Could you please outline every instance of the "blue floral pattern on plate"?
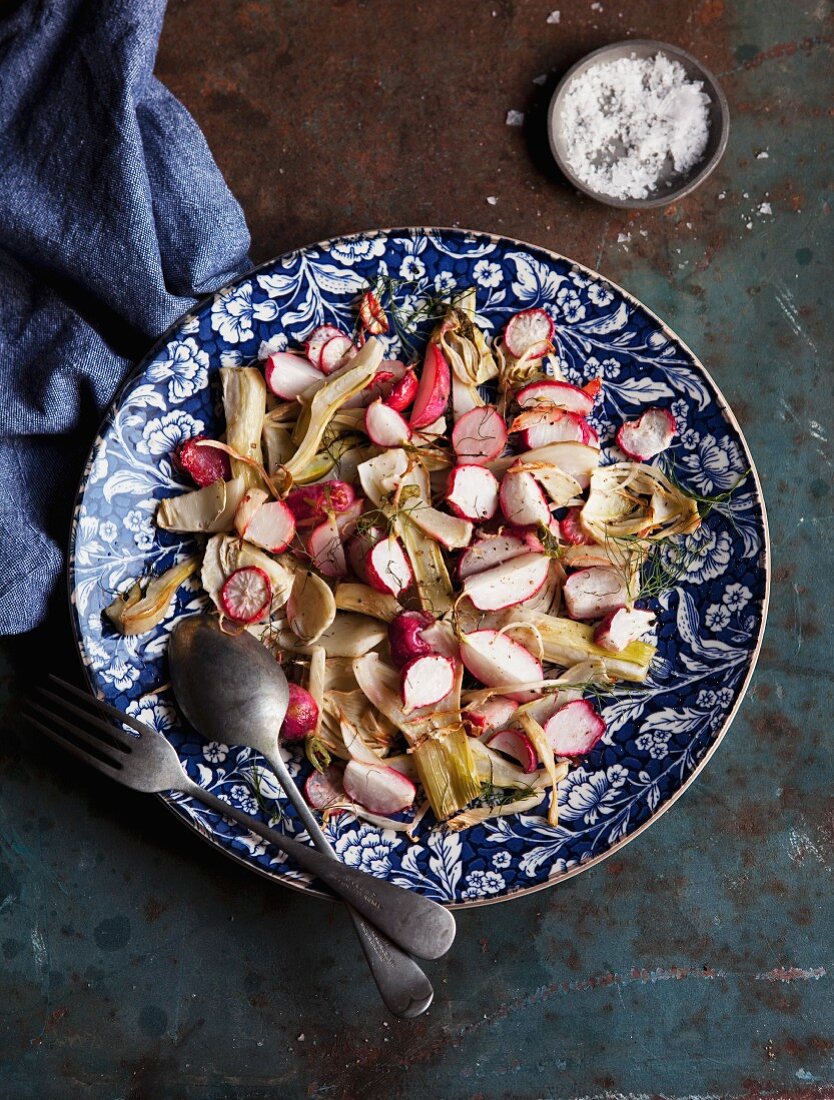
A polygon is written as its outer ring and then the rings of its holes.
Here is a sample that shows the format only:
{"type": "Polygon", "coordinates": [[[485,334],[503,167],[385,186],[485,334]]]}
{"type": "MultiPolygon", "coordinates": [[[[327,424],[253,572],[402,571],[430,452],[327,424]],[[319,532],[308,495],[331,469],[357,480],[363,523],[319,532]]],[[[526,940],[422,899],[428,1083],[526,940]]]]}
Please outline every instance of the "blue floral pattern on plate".
{"type": "MultiPolygon", "coordinates": [[[[119,637],[103,621],[102,610],[131,577],[163,569],[195,549],[192,540],[155,530],[153,515],[158,499],[183,488],[169,455],[184,438],[221,431],[215,375],[220,366],[247,363],[300,342],[317,324],[330,323],[351,330],[357,296],[382,274],[409,281],[407,307],[426,297],[476,286],[478,323],[493,336],[517,310],[542,305],[554,319],[556,353],[565,376],[578,384],[602,374],[604,394],[593,421],[610,460],[615,426],[653,404],[671,407],[679,428],[672,455],[678,480],[704,496],[723,493],[744,478],[729,504],[717,504],[693,538],[685,576],[658,601],[658,652],[647,683],[608,697],[603,708],[608,730],[600,743],[559,787],[560,821],[552,828],[539,812],[507,816],[454,835],[424,819],[414,840],[340,815],[327,828],[343,861],[452,905],[484,904],[560,880],[600,860],[659,815],[691,780],[724,734],[745,691],[762,637],[768,590],[767,532],[761,494],[746,444],[720,393],[690,351],[653,315],[621,289],[565,258],[513,240],[455,230],[413,229],[369,233],[329,241],[279,257],[201,304],[174,327],[144,361],[117,398],[94,445],[78,496],[71,541],[70,584],[74,621],[82,660],[96,694],[165,733],[176,747],[189,775],[215,794],[300,837],[305,835],[264,760],[250,750],[201,741],[179,723],[170,696],[165,656],[168,634],[176,617],[202,611],[207,603],[195,578],[179,591],[175,614],[147,636],[119,637]]],[[[213,843],[259,871],[312,893],[312,883],[254,835],[182,796],[170,795],[171,808],[213,843]]],[[[305,773],[309,766],[298,754],[283,750],[293,773],[305,773]]],[[[391,356],[401,350],[394,335],[382,337],[391,356]]]]}

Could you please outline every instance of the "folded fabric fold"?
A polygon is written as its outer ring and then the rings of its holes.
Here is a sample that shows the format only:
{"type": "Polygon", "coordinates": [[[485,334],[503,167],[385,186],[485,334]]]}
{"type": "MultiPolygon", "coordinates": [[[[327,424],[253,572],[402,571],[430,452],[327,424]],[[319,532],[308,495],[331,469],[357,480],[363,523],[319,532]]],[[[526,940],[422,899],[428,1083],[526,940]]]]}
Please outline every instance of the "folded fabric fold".
{"type": "Polygon", "coordinates": [[[61,571],[75,486],[98,419],[132,365],[196,298],[219,288],[248,267],[249,237],[243,214],[227,186],[194,119],[152,74],[164,9],[164,0],[30,0],[0,22],[0,497],[0,634],[27,631],[42,619],[61,571]]]}

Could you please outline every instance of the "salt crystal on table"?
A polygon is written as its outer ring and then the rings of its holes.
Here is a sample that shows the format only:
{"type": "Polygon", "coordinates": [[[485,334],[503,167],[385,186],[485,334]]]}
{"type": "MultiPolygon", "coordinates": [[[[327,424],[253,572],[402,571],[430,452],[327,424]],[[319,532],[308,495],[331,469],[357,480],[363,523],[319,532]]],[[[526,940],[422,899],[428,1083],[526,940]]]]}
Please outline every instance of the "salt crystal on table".
{"type": "Polygon", "coordinates": [[[487,196],[486,200],[488,204],[493,206],[497,204],[498,200],[496,196],[487,196]]]}
{"type": "Polygon", "coordinates": [[[522,126],[524,122],[524,113],[516,110],[508,110],[506,117],[506,125],[511,126],[522,126]]]}
{"type": "Polygon", "coordinates": [[[550,13],[545,21],[549,24],[558,24],[560,21],[560,11],[556,10],[550,13]]]}
{"type": "Polygon", "coordinates": [[[772,215],[772,205],[768,202],[762,202],[758,208],[758,212],[762,215],[772,215]]]}
{"type": "Polygon", "coordinates": [[[768,159],[770,154],[766,150],[758,153],[755,159],[768,159]]]}
{"type": "Polygon", "coordinates": [[[708,106],[710,101],[701,82],[690,81],[681,64],[660,53],[651,58],[639,59],[634,56],[592,66],[573,79],[565,95],[561,118],[565,139],[565,159],[580,180],[594,190],[616,198],[645,198],[656,189],[671,164],[677,174],[684,174],[702,158],[709,135],[708,106]]]}

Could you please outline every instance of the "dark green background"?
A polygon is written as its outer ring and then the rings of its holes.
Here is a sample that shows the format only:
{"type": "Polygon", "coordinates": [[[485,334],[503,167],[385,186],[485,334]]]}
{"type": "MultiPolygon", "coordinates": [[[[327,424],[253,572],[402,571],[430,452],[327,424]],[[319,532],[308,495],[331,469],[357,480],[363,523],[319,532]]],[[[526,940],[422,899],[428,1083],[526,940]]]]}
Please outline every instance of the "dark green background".
{"type": "Polygon", "coordinates": [[[831,725],[832,488],[831,253],[832,25],[827,1],[725,0],[542,0],[285,0],[171,0],[157,72],[192,110],[250,220],[255,260],[334,234],[381,225],[455,224],[513,235],[564,252],[614,278],[667,320],[704,360],[741,420],[763,480],[773,538],[774,582],[767,637],[751,690],[727,739],[696,785],[658,825],[606,863],[550,891],[459,915],[459,940],[448,958],[430,967],[438,996],[429,1014],[414,1023],[385,1018],[342,912],[275,887],[221,858],[174,821],[159,803],[110,786],[19,730],[15,718],[26,682],[52,668],[77,671],[61,599],[47,629],[3,644],[0,770],[0,1096],[17,1098],[300,1097],[373,1100],[643,1096],[834,1097],[834,815],[831,725]],[[583,201],[559,181],[547,158],[541,117],[556,76],[586,51],[627,35],[663,38],[697,53],[719,76],[731,103],[732,129],[726,158],[710,181],[678,206],[632,216],[583,201]],[[524,129],[504,125],[510,108],[528,112],[524,129]],[[545,21],[560,4],[560,23],[545,21]]]}

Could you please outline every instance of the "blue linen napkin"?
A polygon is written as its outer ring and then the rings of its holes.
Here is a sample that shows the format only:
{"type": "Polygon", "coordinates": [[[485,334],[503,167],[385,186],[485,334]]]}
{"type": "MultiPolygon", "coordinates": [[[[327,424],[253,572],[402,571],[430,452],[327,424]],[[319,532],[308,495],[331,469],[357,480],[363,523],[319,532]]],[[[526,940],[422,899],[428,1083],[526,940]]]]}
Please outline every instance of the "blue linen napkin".
{"type": "Polygon", "coordinates": [[[200,296],[218,288],[249,266],[247,224],[193,118],[152,74],[165,0],[28,0],[0,22],[0,633],[21,633],[42,621],[61,572],[74,493],[83,460],[102,412],[130,368],[160,334],[200,296]]]}

